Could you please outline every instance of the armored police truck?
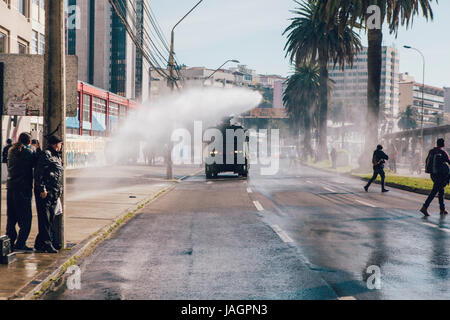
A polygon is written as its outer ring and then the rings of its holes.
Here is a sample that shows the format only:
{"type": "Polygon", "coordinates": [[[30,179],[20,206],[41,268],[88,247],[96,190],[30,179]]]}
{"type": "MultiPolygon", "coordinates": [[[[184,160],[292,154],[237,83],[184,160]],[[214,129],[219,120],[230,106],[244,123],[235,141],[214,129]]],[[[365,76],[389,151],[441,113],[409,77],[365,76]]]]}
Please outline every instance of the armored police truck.
{"type": "Polygon", "coordinates": [[[207,179],[216,178],[219,173],[228,172],[232,172],[246,178],[248,175],[250,161],[249,160],[249,138],[248,131],[242,125],[231,125],[229,121],[225,121],[218,129],[217,134],[220,130],[221,137],[214,136],[208,143],[209,144],[205,162],[205,171],[207,179]]]}

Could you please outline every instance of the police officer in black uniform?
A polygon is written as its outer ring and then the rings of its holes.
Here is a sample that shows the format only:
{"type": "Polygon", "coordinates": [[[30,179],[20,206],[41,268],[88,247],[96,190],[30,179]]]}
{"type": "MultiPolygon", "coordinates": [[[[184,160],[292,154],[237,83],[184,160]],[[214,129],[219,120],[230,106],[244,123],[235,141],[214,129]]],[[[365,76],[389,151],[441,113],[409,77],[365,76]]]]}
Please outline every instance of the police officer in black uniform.
{"type": "Polygon", "coordinates": [[[48,138],[48,148],[44,151],[40,153],[36,167],[35,174],[35,190],[36,205],[38,213],[38,220],[39,232],[35,241],[35,250],[50,253],[55,253],[59,252],[55,249],[56,239],[53,239],[54,230],[53,229],[54,221],[58,200],[61,196],[63,191],[63,175],[64,171],[61,154],[62,144],[62,140],[58,137],[52,136],[48,138]]]}
{"type": "Polygon", "coordinates": [[[35,154],[30,147],[31,137],[28,133],[22,133],[19,137],[19,141],[10,147],[7,155],[8,165],[7,194],[7,228],[6,233],[11,240],[14,251],[19,251],[26,252],[33,250],[25,245],[30,233],[32,222],[32,199],[33,177],[33,171],[36,161],[35,154]],[[17,224],[20,229],[18,235],[16,229],[17,224]]]}
{"type": "Polygon", "coordinates": [[[378,175],[382,176],[381,177],[381,180],[382,192],[385,193],[390,191],[385,188],[385,177],[384,166],[385,162],[389,159],[388,155],[382,151],[384,146],[378,145],[376,150],[374,152],[372,159],[373,165],[373,169],[374,173],[372,178],[369,182],[364,188],[367,193],[371,184],[377,179],[378,175]]]}

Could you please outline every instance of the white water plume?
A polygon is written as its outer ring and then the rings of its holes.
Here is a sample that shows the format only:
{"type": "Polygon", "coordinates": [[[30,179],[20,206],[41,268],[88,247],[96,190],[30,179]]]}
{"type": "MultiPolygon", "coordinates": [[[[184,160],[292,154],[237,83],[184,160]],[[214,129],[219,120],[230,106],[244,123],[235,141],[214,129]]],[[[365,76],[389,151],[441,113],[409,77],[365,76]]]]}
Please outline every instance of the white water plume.
{"type": "Polygon", "coordinates": [[[143,105],[129,114],[127,119],[121,125],[114,137],[112,144],[108,146],[108,160],[116,160],[125,156],[129,159],[132,152],[134,157],[140,143],[144,142],[154,146],[162,156],[162,146],[167,144],[169,135],[174,130],[180,128],[190,128],[195,121],[201,121],[204,128],[218,124],[224,117],[237,116],[258,106],[263,98],[259,92],[243,88],[226,89],[222,88],[195,88],[180,91],[176,91],[171,94],[161,98],[156,102],[143,105]]]}

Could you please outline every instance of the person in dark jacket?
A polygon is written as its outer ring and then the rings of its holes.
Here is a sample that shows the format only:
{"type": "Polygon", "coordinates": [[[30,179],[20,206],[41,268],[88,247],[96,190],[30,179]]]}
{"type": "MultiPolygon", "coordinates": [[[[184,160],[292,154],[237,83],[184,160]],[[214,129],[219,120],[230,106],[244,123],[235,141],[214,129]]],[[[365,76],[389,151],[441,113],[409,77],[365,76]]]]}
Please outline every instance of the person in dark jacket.
{"type": "Polygon", "coordinates": [[[368,191],[370,186],[377,178],[379,174],[381,177],[381,182],[382,192],[385,193],[390,191],[385,188],[385,178],[384,165],[387,160],[389,160],[389,157],[383,151],[383,146],[379,145],[378,145],[376,150],[375,150],[372,158],[373,168],[374,173],[372,178],[369,182],[364,188],[367,193],[368,191]]]}
{"type": "Polygon", "coordinates": [[[30,149],[31,136],[26,133],[22,133],[19,137],[19,141],[10,148],[8,154],[8,168],[7,191],[7,229],[6,234],[10,239],[15,251],[32,251],[32,249],[26,246],[26,242],[30,233],[32,221],[32,204],[33,170],[36,162],[35,153],[30,149]],[[17,236],[16,227],[17,223],[20,227],[19,233],[17,236]]]}
{"type": "Polygon", "coordinates": [[[9,150],[12,146],[12,141],[11,139],[7,139],[6,145],[3,149],[2,154],[2,163],[7,164],[8,152],[9,150]]]}
{"type": "Polygon", "coordinates": [[[50,253],[58,253],[57,249],[55,249],[56,239],[53,239],[54,232],[53,227],[58,200],[61,196],[63,191],[63,175],[64,171],[61,154],[62,144],[62,140],[55,136],[48,137],[48,148],[40,153],[36,167],[35,174],[35,191],[36,205],[38,213],[38,220],[39,232],[35,241],[35,250],[50,253]]]}
{"type": "Polygon", "coordinates": [[[433,188],[431,192],[420,211],[424,214],[425,218],[429,216],[428,209],[436,195],[439,194],[439,198],[440,210],[441,215],[447,215],[449,211],[446,211],[444,200],[445,192],[445,188],[449,182],[449,169],[448,164],[450,164],[449,154],[444,150],[445,146],[445,139],[438,139],[436,148],[430,150],[426,161],[427,165],[430,164],[431,168],[427,168],[427,171],[430,171],[431,178],[433,182],[433,188]]]}
{"type": "Polygon", "coordinates": [[[32,150],[33,149],[36,153],[37,155],[42,151],[40,145],[39,141],[37,139],[33,139],[31,143],[32,150]]]}
{"type": "Polygon", "coordinates": [[[2,153],[2,163],[1,168],[2,182],[6,182],[7,180],[8,171],[7,168],[7,162],[8,152],[12,145],[12,141],[11,139],[7,139],[6,143],[8,144],[3,148],[2,153]]]}

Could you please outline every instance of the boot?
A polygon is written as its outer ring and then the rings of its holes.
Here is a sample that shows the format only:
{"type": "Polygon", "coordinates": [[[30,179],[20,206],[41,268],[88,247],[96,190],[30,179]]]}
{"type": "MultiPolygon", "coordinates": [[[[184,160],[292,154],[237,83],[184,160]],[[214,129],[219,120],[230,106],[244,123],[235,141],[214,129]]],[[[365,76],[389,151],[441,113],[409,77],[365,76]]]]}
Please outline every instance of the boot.
{"type": "Polygon", "coordinates": [[[424,205],[420,210],[420,212],[424,214],[425,217],[429,217],[430,216],[428,212],[428,210],[424,205]]]}
{"type": "Polygon", "coordinates": [[[52,244],[46,244],[44,247],[44,251],[47,253],[58,253],[58,250],[55,249],[52,244]]]}

